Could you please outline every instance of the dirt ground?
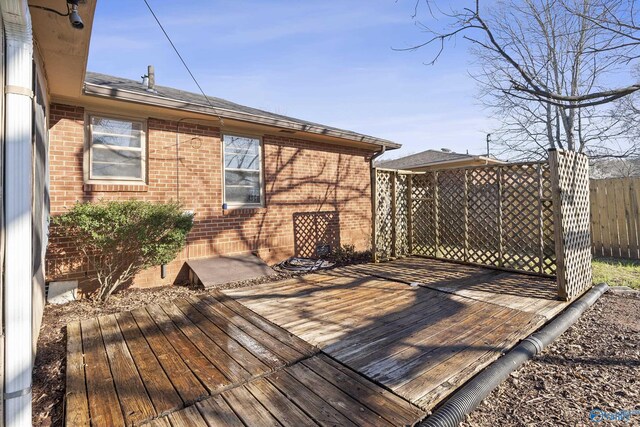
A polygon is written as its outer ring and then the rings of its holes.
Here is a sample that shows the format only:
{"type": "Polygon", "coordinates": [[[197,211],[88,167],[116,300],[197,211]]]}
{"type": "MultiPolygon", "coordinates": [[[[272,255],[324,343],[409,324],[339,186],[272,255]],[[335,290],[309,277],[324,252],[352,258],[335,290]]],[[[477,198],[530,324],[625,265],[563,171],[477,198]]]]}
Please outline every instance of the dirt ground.
{"type": "Polygon", "coordinates": [[[561,426],[630,425],[640,426],[640,297],[613,294],[609,292],[602,297],[580,320],[540,355],[516,371],[501,385],[471,414],[463,425],[476,427],[493,426],[561,426]],[[592,411],[598,410],[623,415],[623,411],[639,411],[628,422],[604,420],[596,423],[602,413],[593,412],[594,420],[590,418],[592,411]]]}

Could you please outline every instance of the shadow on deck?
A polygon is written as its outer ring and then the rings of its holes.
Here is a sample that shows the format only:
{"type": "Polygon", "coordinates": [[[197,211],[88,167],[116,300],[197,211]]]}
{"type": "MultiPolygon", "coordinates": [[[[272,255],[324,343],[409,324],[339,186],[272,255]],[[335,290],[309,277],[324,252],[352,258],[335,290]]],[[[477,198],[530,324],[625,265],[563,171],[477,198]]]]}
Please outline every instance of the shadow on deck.
{"type": "Polygon", "coordinates": [[[136,425],[148,422],[157,426],[201,425],[411,425],[421,420],[427,411],[480,370],[563,309],[566,304],[555,299],[555,281],[420,258],[408,258],[387,263],[358,265],[279,282],[213,293],[211,297],[183,299],[68,325],[66,425],[136,425]]]}

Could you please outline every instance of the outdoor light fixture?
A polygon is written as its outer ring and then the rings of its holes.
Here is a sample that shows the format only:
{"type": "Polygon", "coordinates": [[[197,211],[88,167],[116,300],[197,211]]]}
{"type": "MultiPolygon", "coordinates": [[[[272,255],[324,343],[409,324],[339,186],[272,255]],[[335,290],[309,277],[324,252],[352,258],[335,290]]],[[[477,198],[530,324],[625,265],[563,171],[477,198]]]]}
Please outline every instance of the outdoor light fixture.
{"type": "Polygon", "coordinates": [[[67,0],[68,5],[70,5],[69,14],[69,19],[72,26],[77,29],[84,29],[84,24],[78,12],[78,0],[67,0]]]}
{"type": "Polygon", "coordinates": [[[29,7],[43,10],[54,13],[60,16],[67,17],[68,15],[71,24],[73,28],[81,30],[84,28],[84,24],[78,12],[78,6],[79,0],[66,0],[67,4],[67,13],[63,13],[51,8],[37,5],[29,5],[29,7]]]}

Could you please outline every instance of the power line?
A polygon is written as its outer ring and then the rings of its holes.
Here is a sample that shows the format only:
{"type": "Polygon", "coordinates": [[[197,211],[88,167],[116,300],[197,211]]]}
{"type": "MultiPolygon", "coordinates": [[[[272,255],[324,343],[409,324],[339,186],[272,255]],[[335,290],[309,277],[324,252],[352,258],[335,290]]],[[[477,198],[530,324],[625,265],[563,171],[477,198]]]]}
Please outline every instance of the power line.
{"type": "Polygon", "coordinates": [[[180,53],[172,40],[163,26],[147,0],[143,0],[153,17],[164,34],[166,38],[172,47],[174,51],[181,61],[183,65],[189,74],[203,96],[209,105],[214,111],[218,118],[221,124],[223,124],[223,120],[218,112],[203,90],[201,86],[180,53]]]}
{"type": "Polygon", "coordinates": [[[67,2],[67,13],[63,13],[51,8],[37,5],[29,5],[29,7],[43,10],[54,13],[60,16],[65,17],[69,16],[70,14],[69,5],[67,2]]]}

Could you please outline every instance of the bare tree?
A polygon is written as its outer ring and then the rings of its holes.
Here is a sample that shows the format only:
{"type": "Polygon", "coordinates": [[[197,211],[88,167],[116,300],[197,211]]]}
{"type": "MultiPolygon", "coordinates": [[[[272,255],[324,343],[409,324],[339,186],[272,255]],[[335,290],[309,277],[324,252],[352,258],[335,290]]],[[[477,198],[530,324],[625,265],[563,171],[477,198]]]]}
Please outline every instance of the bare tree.
{"type": "Polygon", "coordinates": [[[638,59],[640,48],[640,32],[635,25],[636,4],[633,0],[506,0],[481,8],[480,0],[468,1],[468,7],[455,9],[452,2],[446,12],[442,1],[416,0],[415,16],[419,16],[421,6],[426,5],[429,13],[440,22],[445,22],[445,30],[440,31],[424,26],[425,31],[430,34],[426,41],[409,49],[436,46],[431,62],[437,61],[448,41],[460,36],[471,42],[473,52],[478,60],[480,70],[472,75],[480,84],[483,102],[504,125],[496,133],[502,152],[517,158],[530,158],[540,156],[551,147],[587,152],[594,156],[625,156],[635,152],[635,146],[628,137],[629,123],[621,117],[618,103],[640,89],[640,83],[621,84],[624,80],[633,81],[631,73],[638,59]]]}
{"type": "Polygon", "coordinates": [[[624,158],[604,159],[600,159],[593,162],[590,173],[590,177],[595,179],[612,178],[619,178],[636,177],[640,176],[640,158],[636,157],[634,158],[624,158]]]}

